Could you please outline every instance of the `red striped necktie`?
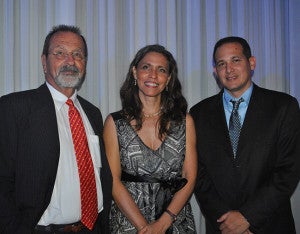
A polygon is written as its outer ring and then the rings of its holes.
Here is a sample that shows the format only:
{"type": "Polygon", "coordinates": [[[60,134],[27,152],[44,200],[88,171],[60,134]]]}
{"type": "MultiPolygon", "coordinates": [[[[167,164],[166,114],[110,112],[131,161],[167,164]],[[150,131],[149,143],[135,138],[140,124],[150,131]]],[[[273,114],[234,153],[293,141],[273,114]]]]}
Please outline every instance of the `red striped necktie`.
{"type": "Polygon", "coordinates": [[[68,113],[72,136],[76,157],[80,182],[81,208],[81,221],[88,229],[92,230],[98,215],[98,210],[97,197],[95,177],[94,168],[88,145],[87,137],[86,134],[82,119],[79,112],[74,105],[72,100],[68,99],[66,103],[69,107],[68,113]]]}

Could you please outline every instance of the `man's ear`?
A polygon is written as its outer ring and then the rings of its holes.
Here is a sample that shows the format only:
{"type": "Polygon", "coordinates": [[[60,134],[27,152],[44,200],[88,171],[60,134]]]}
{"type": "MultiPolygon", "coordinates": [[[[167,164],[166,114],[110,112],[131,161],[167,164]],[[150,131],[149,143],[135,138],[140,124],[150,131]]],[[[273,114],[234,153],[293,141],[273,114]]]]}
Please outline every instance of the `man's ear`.
{"type": "Polygon", "coordinates": [[[46,55],[42,54],[44,55],[41,55],[41,61],[44,73],[45,75],[47,72],[47,66],[46,59],[46,55]]]}
{"type": "Polygon", "coordinates": [[[254,71],[256,66],[256,58],[253,56],[252,55],[249,59],[250,67],[252,71],[254,71]]]}

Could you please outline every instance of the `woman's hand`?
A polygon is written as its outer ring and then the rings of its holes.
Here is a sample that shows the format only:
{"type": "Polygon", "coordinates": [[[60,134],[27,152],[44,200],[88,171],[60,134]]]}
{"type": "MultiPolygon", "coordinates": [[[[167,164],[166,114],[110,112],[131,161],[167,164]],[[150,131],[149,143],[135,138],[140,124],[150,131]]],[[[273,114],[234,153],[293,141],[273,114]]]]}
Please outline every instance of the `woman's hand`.
{"type": "Polygon", "coordinates": [[[158,220],[154,221],[153,222],[149,224],[138,232],[138,234],[165,234],[165,233],[172,224],[173,220],[170,217],[165,211],[158,220]]]}
{"type": "Polygon", "coordinates": [[[143,234],[147,233],[148,227],[148,225],[146,225],[144,226],[140,228],[139,227],[137,234],[143,234]]]}
{"type": "Polygon", "coordinates": [[[150,224],[149,224],[137,233],[140,234],[163,234],[165,233],[167,229],[163,226],[166,226],[158,221],[155,221],[150,224]]]}

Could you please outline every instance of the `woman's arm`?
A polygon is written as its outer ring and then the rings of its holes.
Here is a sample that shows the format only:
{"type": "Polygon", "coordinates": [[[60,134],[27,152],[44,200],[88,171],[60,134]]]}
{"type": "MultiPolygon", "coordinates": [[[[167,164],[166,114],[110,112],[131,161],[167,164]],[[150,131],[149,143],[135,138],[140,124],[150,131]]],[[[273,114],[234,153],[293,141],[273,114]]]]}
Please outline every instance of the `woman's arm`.
{"type": "Polygon", "coordinates": [[[141,213],[138,207],[128,191],[121,181],[121,173],[122,169],[121,168],[119,148],[118,139],[115,124],[113,119],[111,115],[109,115],[106,120],[104,124],[104,138],[105,148],[108,160],[111,170],[113,178],[113,185],[112,194],[115,201],[119,208],[137,230],[141,229],[147,225],[147,221],[146,220],[141,213]]]}

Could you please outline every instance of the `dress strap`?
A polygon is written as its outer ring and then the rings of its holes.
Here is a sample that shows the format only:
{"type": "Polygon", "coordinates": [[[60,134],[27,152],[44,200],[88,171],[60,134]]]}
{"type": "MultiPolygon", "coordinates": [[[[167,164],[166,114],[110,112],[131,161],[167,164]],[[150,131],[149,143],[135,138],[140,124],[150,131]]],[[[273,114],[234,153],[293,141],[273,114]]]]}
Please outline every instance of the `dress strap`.
{"type": "Polygon", "coordinates": [[[116,112],[111,113],[112,118],[113,116],[114,121],[116,121],[123,118],[122,111],[121,110],[116,112]]]}

